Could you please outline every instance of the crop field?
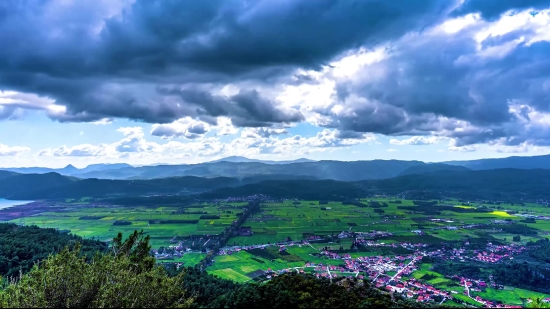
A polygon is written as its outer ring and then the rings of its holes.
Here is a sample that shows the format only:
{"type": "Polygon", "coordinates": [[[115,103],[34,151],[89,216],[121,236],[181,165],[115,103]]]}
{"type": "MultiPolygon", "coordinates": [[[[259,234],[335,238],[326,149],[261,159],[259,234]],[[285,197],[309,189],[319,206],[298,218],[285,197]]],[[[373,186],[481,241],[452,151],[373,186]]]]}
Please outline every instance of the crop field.
{"type": "MultiPolygon", "coordinates": [[[[490,223],[494,220],[509,220],[517,222],[525,219],[522,215],[545,215],[549,212],[547,207],[535,204],[492,204],[470,203],[453,200],[443,201],[444,206],[438,213],[428,214],[420,212],[411,200],[394,200],[390,198],[361,199],[362,207],[339,202],[295,201],[262,204],[260,211],[250,216],[243,225],[252,227],[253,236],[239,236],[231,238],[229,245],[248,245],[273,243],[289,239],[300,240],[309,236],[337,234],[343,231],[368,232],[373,230],[394,233],[393,237],[380,240],[386,243],[401,241],[416,236],[411,232],[420,229],[426,233],[420,239],[460,240],[479,237],[477,230],[461,230],[431,229],[461,225],[490,223]],[[482,206],[491,207],[482,213],[476,210],[482,206]]],[[[85,237],[109,240],[119,232],[127,233],[142,229],[150,236],[154,247],[168,245],[171,238],[180,236],[218,234],[233,222],[246,203],[199,204],[182,207],[100,206],[91,204],[88,198],[76,200],[67,200],[61,206],[57,205],[50,211],[42,212],[25,218],[25,224],[69,230],[73,233],[85,237]],[[130,225],[113,225],[118,221],[127,221],[130,225]],[[215,219],[201,219],[201,216],[220,216],[215,219]]],[[[526,225],[541,231],[538,235],[522,236],[521,242],[532,240],[542,237],[550,238],[550,220],[539,220],[526,225]]],[[[513,235],[504,231],[492,230],[487,232],[492,236],[504,242],[512,243],[513,235]]],[[[21,219],[16,219],[11,222],[19,223],[21,219]]]]}
{"type": "MultiPolygon", "coordinates": [[[[340,202],[294,201],[289,200],[281,203],[265,203],[261,205],[260,211],[250,216],[243,225],[252,227],[253,236],[239,236],[231,238],[229,245],[247,245],[271,243],[288,240],[298,240],[315,235],[335,235],[343,231],[368,232],[373,230],[390,232],[395,236],[378,240],[387,243],[402,241],[406,239],[427,241],[434,240],[461,240],[478,237],[478,231],[463,229],[458,230],[432,229],[460,225],[489,223],[494,220],[518,222],[525,219],[523,215],[545,215],[549,212],[547,207],[535,204],[493,204],[471,203],[455,200],[443,201],[444,206],[438,213],[428,214],[416,210],[421,206],[415,206],[412,200],[394,200],[390,198],[361,199],[362,205],[344,204],[340,202]],[[411,231],[424,230],[425,235],[418,237],[411,231]],[[476,210],[483,206],[489,207],[483,212],[476,210]]],[[[142,229],[151,236],[153,247],[168,245],[173,236],[206,235],[220,233],[234,221],[247,203],[198,204],[182,207],[106,206],[92,205],[87,197],[79,200],[66,200],[64,204],[53,206],[52,210],[25,217],[25,224],[69,230],[73,233],[85,237],[109,240],[119,232],[127,233],[142,229]],[[129,225],[115,225],[118,221],[129,225]],[[214,219],[203,219],[215,215],[214,219]]],[[[550,220],[537,220],[536,223],[526,223],[526,225],[540,231],[537,235],[526,235],[521,237],[521,243],[543,237],[550,238],[550,220]]],[[[486,232],[503,242],[512,243],[513,234],[494,229],[486,232]]],[[[11,222],[19,223],[21,219],[16,219],[11,222]]]]}
{"type": "MultiPolygon", "coordinates": [[[[174,236],[183,237],[193,235],[201,235],[218,234],[231,224],[237,218],[237,214],[242,212],[243,203],[223,205],[202,204],[183,207],[161,207],[95,206],[86,204],[82,202],[70,203],[65,207],[56,207],[54,211],[42,213],[25,218],[25,224],[48,228],[56,228],[60,230],[68,230],[72,233],[87,238],[93,238],[108,241],[121,232],[127,235],[135,230],[142,230],[151,237],[153,247],[170,245],[170,241],[174,236]],[[117,226],[117,222],[122,224],[117,226]]],[[[16,219],[11,221],[18,224],[21,219],[16,219]]]]}
{"type": "MultiPolygon", "coordinates": [[[[407,237],[415,236],[412,231],[420,229],[424,231],[427,236],[441,240],[464,240],[468,238],[479,238],[478,233],[475,228],[470,230],[452,230],[455,226],[464,225],[492,223],[494,220],[518,222],[525,218],[512,213],[539,215],[545,215],[548,211],[547,207],[534,204],[521,205],[501,204],[497,205],[467,204],[455,200],[445,201],[446,207],[442,207],[438,213],[428,214],[416,210],[420,206],[414,206],[413,201],[405,200],[395,203],[392,199],[377,198],[362,200],[367,207],[331,202],[322,205],[317,201],[287,201],[283,203],[266,203],[261,205],[261,211],[249,217],[243,225],[251,227],[254,234],[247,237],[241,236],[230,239],[230,245],[243,245],[264,244],[284,241],[288,239],[295,240],[303,239],[309,236],[337,234],[343,231],[368,232],[372,230],[390,232],[394,237],[385,239],[386,243],[390,241],[401,241],[407,237]],[[382,207],[370,207],[371,202],[385,205],[382,207]],[[490,207],[483,210],[482,206],[490,207]]],[[[543,232],[550,232],[550,221],[545,221],[540,220],[535,223],[527,223],[527,225],[542,231],[537,237],[524,237],[521,241],[527,241],[543,237],[550,237],[543,232]]],[[[488,233],[500,240],[511,244],[513,235],[497,230],[492,230],[488,233]]]]}

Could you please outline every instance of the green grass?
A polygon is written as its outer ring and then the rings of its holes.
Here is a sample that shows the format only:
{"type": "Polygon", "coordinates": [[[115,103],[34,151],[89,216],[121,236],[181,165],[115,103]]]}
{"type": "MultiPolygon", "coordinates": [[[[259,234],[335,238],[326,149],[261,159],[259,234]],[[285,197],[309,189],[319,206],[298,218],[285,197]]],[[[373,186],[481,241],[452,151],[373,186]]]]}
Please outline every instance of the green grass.
{"type": "Polygon", "coordinates": [[[188,254],[184,254],[181,258],[177,258],[172,261],[175,262],[183,262],[185,267],[192,267],[198,264],[206,255],[207,254],[197,253],[186,253],[188,254]]]}
{"type": "Polygon", "coordinates": [[[516,288],[506,288],[503,290],[496,290],[491,288],[487,288],[485,292],[472,292],[471,295],[475,297],[475,296],[479,296],[485,299],[500,301],[507,304],[519,305],[523,305],[525,303],[521,300],[524,299],[545,298],[550,297],[550,295],[544,294],[522,289],[516,288]]]}
{"type": "Polygon", "coordinates": [[[246,282],[251,280],[250,278],[230,268],[226,268],[224,269],[220,269],[209,271],[208,270],[209,274],[220,277],[220,278],[225,279],[232,280],[238,282],[246,282]]]}

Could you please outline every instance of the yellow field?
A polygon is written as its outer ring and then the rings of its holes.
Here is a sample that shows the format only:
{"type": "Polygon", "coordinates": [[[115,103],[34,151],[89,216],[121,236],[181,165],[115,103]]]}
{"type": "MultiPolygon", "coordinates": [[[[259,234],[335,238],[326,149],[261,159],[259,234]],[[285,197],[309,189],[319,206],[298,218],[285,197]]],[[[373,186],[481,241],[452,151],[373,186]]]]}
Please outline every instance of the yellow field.
{"type": "Polygon", "coordinates": [[[504,211],[494,211],[490,213],[490,214],[503,217],[513,217],[513,215],[511,215],[504,211]]]}

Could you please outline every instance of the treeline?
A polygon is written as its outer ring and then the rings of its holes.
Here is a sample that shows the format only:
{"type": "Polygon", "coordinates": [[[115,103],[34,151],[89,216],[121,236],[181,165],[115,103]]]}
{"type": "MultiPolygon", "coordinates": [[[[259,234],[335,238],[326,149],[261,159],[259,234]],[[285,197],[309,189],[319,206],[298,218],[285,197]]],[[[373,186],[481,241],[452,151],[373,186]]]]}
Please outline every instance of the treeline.
{"type": "Polygon", "coordinates": [[[493,270],[494,281],[498,284],[536,291],[549,294],[550,292],[550,270],[547,265],[540,265],[525,263],[512,263],[499,266],[493,270]]]}
{"type": "Polygon", "coordinates": [[[219,242],[212,245],[205,258],[199,263],[199,268],[203,269],[210,265],[220,248],[224,247],[231,237],[236,236],[238,232],[239,227],[243,224],[250,215],[258,211],[260,206],[260,200],[256,200],[248,203],[248,204],[235,222],[233,222],[231,226],[227,228],[219,234],[219,242]]]}
{"type": "Polygon", "coordinates": [[[48,257],[48,255],[60,252],[66,246],[73,247],[77,241],[81,244],[81,253],[86,256],[91,257],[96,251],[103,252],[107,249],[107,245],[103,242],[94,240],[84,239],[78,236],[60,232],[50,228],[46,229],[35,226],[19,226],[15,224],[7,223],[0,223],[0,276],[17,276],[21,270],[24,273],[30,270],[35,263],[48,257]]]}

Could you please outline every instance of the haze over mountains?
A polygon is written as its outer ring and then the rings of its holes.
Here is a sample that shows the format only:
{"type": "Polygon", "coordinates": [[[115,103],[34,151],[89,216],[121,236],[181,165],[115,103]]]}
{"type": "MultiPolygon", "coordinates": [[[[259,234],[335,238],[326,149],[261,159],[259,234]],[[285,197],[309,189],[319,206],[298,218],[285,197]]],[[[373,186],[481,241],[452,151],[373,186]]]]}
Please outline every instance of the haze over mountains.
{"type": "Polygon", "coordinates": [[[38,174],[54,172],[64,175],[82,178],[115,179],[147,179],[184,176],[213,177],[233,177],[240,178],[258,175],[298,175],[321,179],[330,179],[342,181],[354,181],[391,178],[402,175],[418,174],[443,170],[463,171],[468,170],[484,170],[502,168],[533,169],[537,168],[550,169],[550,155],[543,156],[523,157],[512,157],[497,159],[487,159],[467,161],[454,161],[439,163],[427,163],[419,161],[382,160],[362,161],[315,161],[307,159],[301,159],[290,161],[266,161],[250,159],[243,157],[230,157],[206,163],[177,165],[160,165],[135,167],[125,163],[113,164],[94,164],[82,169],[69,165],[61,169],[54,169],[37,167],[21,168],[6,168],[2,170],[26,174],[38,174]]]}
{"type": "Polygon", "coordinates": [[[380,160],[366,161],[307,161],[280,163],[251,162],[245,158],[233,158],[200,164],[182,165],[166,165],[135,167],[126,164],[92,165],[80,170],[70,165],[62,169],[29,168],[0,170],[0,198],[17,199],[43,199],[91,196],[96,197],[162,195],[187,195],[200,194],[204,197],[225,197],[264,194],[280,197],[321,198],[352,198],[375,193],[396,194],[406,191],[420,191],[478,193],[485,196],[491,195],[513,194],[517,196],[544,197],[550,190],[550,156],[541,156],[440,163],[427,163],[419,161],[380,160]]]}

